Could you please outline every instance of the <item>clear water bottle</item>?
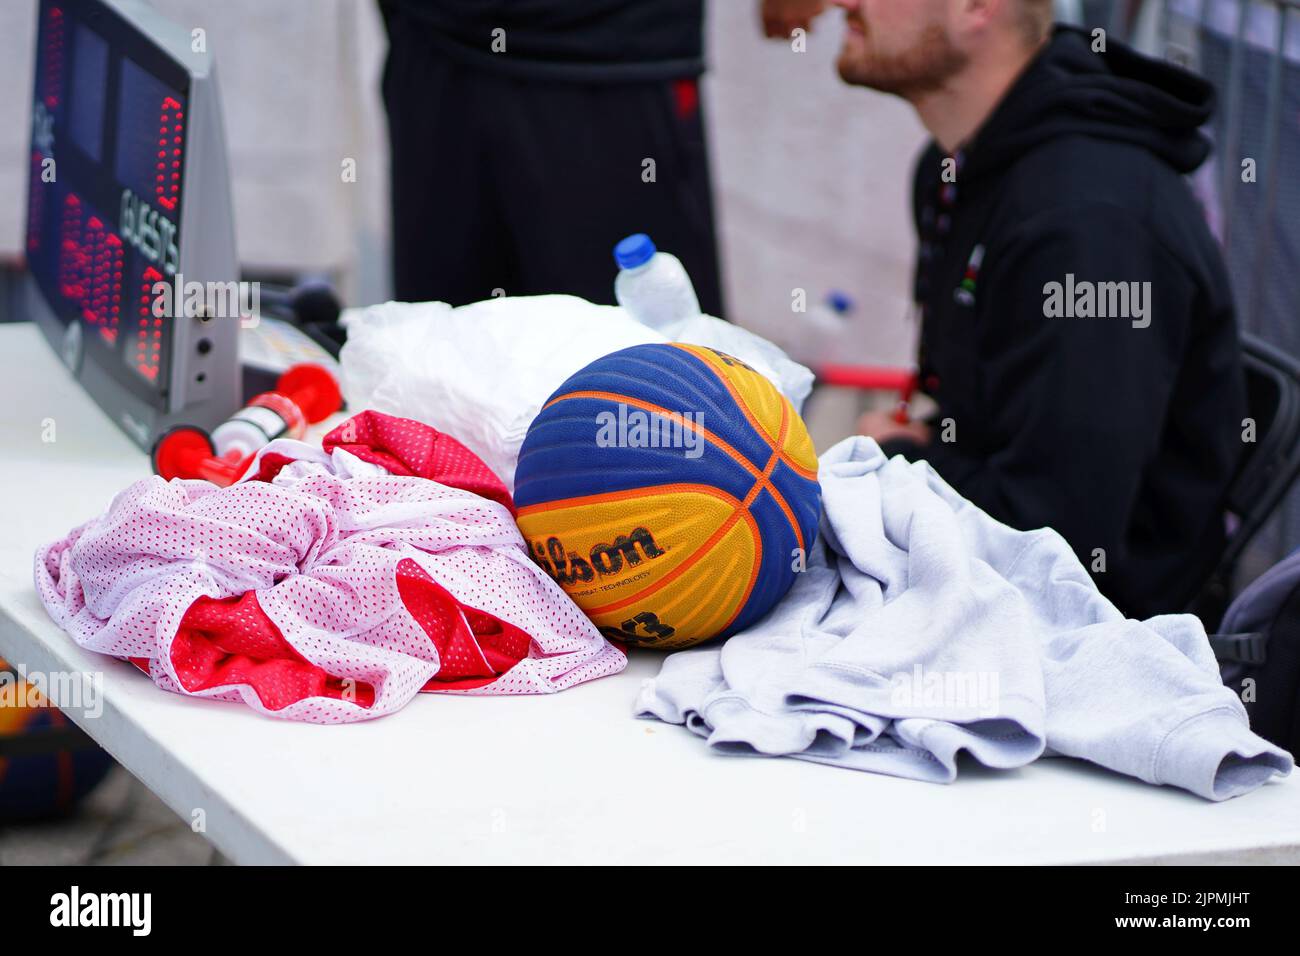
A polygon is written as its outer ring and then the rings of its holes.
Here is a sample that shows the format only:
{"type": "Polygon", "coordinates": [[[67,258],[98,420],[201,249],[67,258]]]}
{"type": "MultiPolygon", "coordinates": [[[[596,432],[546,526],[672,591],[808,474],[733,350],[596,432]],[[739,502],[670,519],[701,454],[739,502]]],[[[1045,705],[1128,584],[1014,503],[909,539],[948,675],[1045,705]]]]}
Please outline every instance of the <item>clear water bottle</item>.
{"type": "Polygon", "coordinates": [[[680,261],[671,254],[658,251],[648,234],[635,234],[620,241],[614,248],[614,257],[620,269],[615,281],[615,294],[618,304],[641,323],[662,333],[671,338],[674,330],[684,322],[700,314],[699,303],[689,276],[680,261]]]}
{"type": "Polygon", "coordinates": [[[844,344],[850,336],[849,316],[853,314],[854,306],[853,297],[838,290],[831,290],[825,298],[800,316],[786,337],[790,358],[815,369],[834,362],[844,349],[844,344]]]}

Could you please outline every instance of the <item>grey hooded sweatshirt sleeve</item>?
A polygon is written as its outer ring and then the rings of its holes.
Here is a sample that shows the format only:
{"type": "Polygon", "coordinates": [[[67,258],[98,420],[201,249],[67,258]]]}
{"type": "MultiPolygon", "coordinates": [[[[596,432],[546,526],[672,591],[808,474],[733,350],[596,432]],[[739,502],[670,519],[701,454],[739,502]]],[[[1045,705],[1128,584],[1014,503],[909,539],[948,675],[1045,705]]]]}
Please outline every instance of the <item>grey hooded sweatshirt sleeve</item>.
{"type": "Polygon", "coordinates": [[[936,782],[955,780],[958,752],[965,751],[990,768],[1018,768],[1045,754],[1082,758],[1154,784],[1176,785],[1213,801],[1234,797],[1292,770],[1292,757],[1250,732],[1244,706],[1222,683],[1200,621],[1186,614],[1128,621],[1098,590],[1065,541],[1051,529],[1022,533],[999,523],[955,493],[926,463],[885,458],[874,441],[862,437],[845,440],[821,457],[824,510],[820,540],[791,592],[768,616],[728,641],[671,655],[637,700],[637,714],[687,726],[718,752],[780,755],[936,782]]]}

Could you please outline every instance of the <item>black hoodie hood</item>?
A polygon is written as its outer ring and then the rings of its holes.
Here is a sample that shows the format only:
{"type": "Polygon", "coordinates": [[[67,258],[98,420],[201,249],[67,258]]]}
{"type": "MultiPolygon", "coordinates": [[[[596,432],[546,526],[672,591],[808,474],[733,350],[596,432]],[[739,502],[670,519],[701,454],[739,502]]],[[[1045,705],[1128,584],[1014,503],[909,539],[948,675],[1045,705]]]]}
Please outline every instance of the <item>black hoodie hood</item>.
{"type": "Polygon", "coordinates": [[[1091,50],[1091,36],[1074,27],[1057,27],[1049,43],[1023,73],[966,150],[962,176],[968,182],[988,172],[1000,172],[1025,153],[1044,142],[1064,135],[1079,134],[1142,146],[1184,175],[1204,163],[1211,145],[1200,129],[1214,113],[1214,89],[1207,81],[1176,66],[1146,57],[1119,43],[1108,40],[1105,54],[1091,50]]]}

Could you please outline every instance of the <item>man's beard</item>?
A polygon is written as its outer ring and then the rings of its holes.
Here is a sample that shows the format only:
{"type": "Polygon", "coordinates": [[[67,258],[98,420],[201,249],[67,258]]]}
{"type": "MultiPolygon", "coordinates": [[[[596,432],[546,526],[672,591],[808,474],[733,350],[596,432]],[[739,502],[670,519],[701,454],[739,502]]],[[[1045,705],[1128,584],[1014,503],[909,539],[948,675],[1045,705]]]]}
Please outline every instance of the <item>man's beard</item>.
{"type": "MultiPolygon", "coordinates": [[[[920,40],[909,49],[897,54],[884,55],[860,50],[842,52],[837,62],[838,73],[847,84],[865,86],[886,93],[907,97],[936,90],[966,65],[968,57],[950,43],[942,27],[936,24],[925,28],[920,40]]],[[[869,44],[872,36],[868,31],[862,42],[869,44]]]]}

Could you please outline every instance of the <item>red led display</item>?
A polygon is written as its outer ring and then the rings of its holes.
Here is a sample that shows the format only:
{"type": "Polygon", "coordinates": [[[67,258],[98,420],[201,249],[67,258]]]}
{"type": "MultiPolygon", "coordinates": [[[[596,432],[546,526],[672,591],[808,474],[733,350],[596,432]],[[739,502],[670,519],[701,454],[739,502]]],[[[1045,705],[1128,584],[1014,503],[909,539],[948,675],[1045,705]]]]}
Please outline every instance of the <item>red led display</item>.
{"type": "MultiPolygon", "coordinates": [[[[30,257],[39,251],[41,244],[46,189],[32,188],[29,193],[27,236],[27,252],[30,257]]],[[[31,155],[31,183],[41,183],[42,166],[44,158],[40,152],[34,150],[31,155]]]]}
{"type": "Polygon", "coordinates": [[[141,283],[138,310],[138,322],[134,366],[141,375],[151,382],[155,382],[158,376],[161,358],[163,319],[154,315],[152,306],[154,285],[163,280],[163,275],[151,265],[144,269],[141,283]]]}
{"type": "Polygon", "coordinates": [[[174,211],[178,201],[180,189],[183,130],[183,109],[177,100],[169,96],[162,101],[159,122],[159,150],[157,154],[155,191],[158,203],[169,211],[174,211]]]}
{"type": "Polygon", "coordinates": [[[119,236],[108,230],[97,220],[92,220],[92,224],[104,238],[95,247],[91,293],[91,313],[86,320],[98,328],[106,343],[112,344],[116,341],[120,316],[122,281],[123,244],[119,236]]]}
{"type": "Polygon", "coordinates": [[[38,51],[34,94],[25,252],[28,266],[57,323],[45,331],[53,342],[75,324],[82,334],[83,360],[100,366],[136,396],[157,402],[168,390],[172,325],[180,301],[154,316],[155,288],[178,277],[182,261],[180,236],[190,84],[185,70],[116,13],[95,0],[40,0],[38,51]],[[50,174],[57,158],[57,179],[50,174]]]}
{"type": "Polygon", "coordinates": [[[64,15],[60,8],[53,7],[48,10],[44,34],[49,38],[45,46],[45,53],[41,73],[41,88],[44,92],[43,101],[49,109],[54,110],[60,105],[65,65],[64,15]]]}
{"type": "Polygon", "coordinates": [[[97,330],[105,342],[111,345],[116,342],[121,310],[124,247],[121,239],[96,215],[88,215],[84,205],[75,194],[69,194],[64,201],[62,237],[59,265],[59,285],[61,294],[76,304],[81,318],[89,327],[97,330]]]}
{"type": "Polygon", "coordinates": [[[68,195],[64,202],[61,228],[60,233],[62,237],[59,259],[58,277],[60,294],[65,298],[80,303],[85,295],[81,284],[81,277],[84,272],[83,263],[82,224],[83,218],[82,203],[76,195],[68,195]]]}

